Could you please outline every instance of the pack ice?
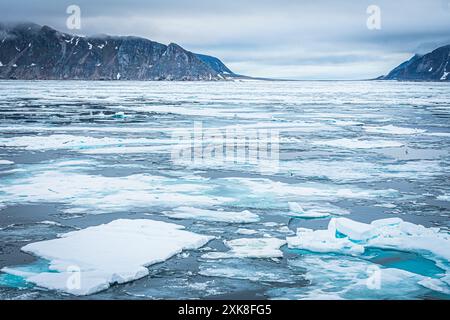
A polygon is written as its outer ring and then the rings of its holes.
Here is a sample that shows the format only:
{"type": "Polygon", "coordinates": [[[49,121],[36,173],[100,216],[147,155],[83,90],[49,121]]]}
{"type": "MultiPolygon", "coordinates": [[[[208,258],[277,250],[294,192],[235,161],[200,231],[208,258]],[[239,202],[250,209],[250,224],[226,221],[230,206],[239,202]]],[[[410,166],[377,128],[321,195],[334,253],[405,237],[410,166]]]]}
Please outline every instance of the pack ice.
{"type": "Polygon", "coordinates": [[[164,261],[184,250],[200,248],[213,238],[182,230],[184,226],[157,221],[140,219],[136,220],[119,219],[109,223],[63,234],[56,239],[28,244],[21,249],[50,261],[49,271],[40,273],[25,273],[15,268],[3,268],[1,271],[23,277],[29,282],[48,289],[61,291],[76,295],[87,295],[107,289],[111,284],[127,282],[144,277],[149,274],[147,266],[164,261]],[[74,281],[75,271],[79,272],[79,285],[74,281]]]}
{"type": "Polygon", "coordinates": [[[259,216],[247,210],[241,212],[237,212],[218,210],[209,210],[191,207],[184,206],[176,208],[172,211],[168,212],[163,212],[166,216],[177,219],[194,219],[206,221],[226,222],[231,223],[248,223],[255,222],[259,221],[259,216]]]}
{"type": "Polygon", "coordinates": [[[332,218],[326,230],[318,230],[314,231],[310,229],[298,228],[296,236],[287,238],[288,246],[291,248],[303,249],[316,252],[332,252],[348,254],[358,254],[363,253],[366,247],[371,247],[385,249],[392,249],[429,254],[444,260],[450,261],[450,235],[446,232],[441,231],[437,228],[427,228],[423,226],[404,221],[399,218],[392,218],[376,220],[368,224],[355,221],[344,217],[340,218],[332,218]]]}

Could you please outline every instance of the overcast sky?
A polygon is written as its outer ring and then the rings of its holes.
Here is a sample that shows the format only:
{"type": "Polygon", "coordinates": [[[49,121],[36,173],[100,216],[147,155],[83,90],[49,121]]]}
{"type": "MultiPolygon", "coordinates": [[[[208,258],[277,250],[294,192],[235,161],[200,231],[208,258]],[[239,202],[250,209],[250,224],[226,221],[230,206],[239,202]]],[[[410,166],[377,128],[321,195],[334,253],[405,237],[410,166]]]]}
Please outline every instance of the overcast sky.
{"type": "Polygon", "coordinates": [[[66,7],[75,4],[81,8],[81,29],[75,32],[86,35],[99,34],[142,36],[166,44],[174,42],[191,51],[214,55],[223,60],[234,72],[254,76],[296,79],[357,79],[370,78],[385,74],[394,67],[417,52],[425,52],[443,44],[450,44],[450,0],[246,0],[128,0],[124,1],[106,0],[0,0],[0,21],[28,21],[51,26],[65,32],[74,32],[66,27],[66,7]],[[381,10],[381,30],[368,30],[366,23],[369,16],[366,11],[369,5],[377,5],[381,10]]]}

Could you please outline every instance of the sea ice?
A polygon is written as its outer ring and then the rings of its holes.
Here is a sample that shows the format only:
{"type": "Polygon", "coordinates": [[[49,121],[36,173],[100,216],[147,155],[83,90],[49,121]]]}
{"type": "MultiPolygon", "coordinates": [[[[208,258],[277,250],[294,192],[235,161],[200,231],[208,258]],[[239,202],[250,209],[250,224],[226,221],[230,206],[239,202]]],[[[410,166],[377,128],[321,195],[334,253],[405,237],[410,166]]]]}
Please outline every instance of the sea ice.
{"type": "Polygon", "coordinates": [[[132,208],[145,208],[159,206],[170,208],[183,205],[194,206],[205,206],[220,205],[233,199],[208,194],[214,190],[214,186],[186,180],[143,174],[137,174],[126,176],[106,176],[83,174],[83,167],[61,166],[56,161],[43,165],[32,165],[27,168],[27,175],[11,176],[0,181],[0,192],[2,192],[2,203],[9,203],[58,202],[70,204],[72,206],[63,210],[68,213],[80,213],[93,211],[96,213],[115,212],[132,208]]]}
{"type": "Polygon", "coordinates": [[[373,133],[389,134],[398,135],[411,135],[420,134],[426,132],[426,130],[414,128],[409,128],[399,127],[392,125],[386,125],[388,126],[376,127],[366,127],[364,128],[366,132],[373,133]]]}
{"type": "Polygon", "coordinates": [[[331,220],[329,228],[330,229],[334,227],[337,232],[346,235],[350,240],[357,241],[365,241],[369,239],[374,236],[374,226],[363,223],[357,222],[347,218],[339,218],[331,220]],[[333,225],[334,222],[334,226],[333,225]]]}
{"type": "Polygon", "coordinates": [[[250,229],[242,228],[240,228],[236,230],[237,235],[238,234],[245,235],[253,235],[258,233],[258,231],[250,229]]]}
{"type": "Polygon", "coordinates": [[[338,257],[331,255],[303,255],[296,259],[289,259],[287,262],[291,269],[297,269],[304,273],[304,277],[311,283],[306,286],[302,286],[272,289],[266,294],[273,299],[326,299],[403,299],[414,298],[418,296],[426,294],[427,290],[420,283],[426,277],[403,270],[392,268],[385,268],[365,260],[350,256],[338,257]]]}
{"type": "Polygon", "coordinates": [[[202,255],[202,258],[209,259],[243,258],[275,258],[282,257],[283,253],[280,249],[287,241],[279,239],[267,237],[269,238],[243,238],[226,241],[224,243],[230,250],[226,252],[210,252],[202,255]]]}
{"type": "Polygon", "coordinates": [[[296,248],[319,252],[356,253],[363,253],[365,247],[385,248],[430,254],[450,262],[450,234],[435,228],[428,228],[408,222],[406,222],[399,218],[394,218],[382,219],[373,221],[369,224],[358,222],[345,218],[332,218],[326,230],[314,230],[300,228],[297,232],[297,236],[287,238],[289,248],[296,248]]]}
{"type": "Polygon", "coordinates": [[[9,147],[15,147],[30,150],[44,150],[67,149],[83,150],[84,149],[96,147],[102,147],[120,145],[120,146],[127,145],[139,145],[151,142],[151,139],[143,138],[119,138],[105,137],[99,138],[87,136],[82,136],[62,134],[55,134],[57,135],[37,136],[17,136],[5,138],[0,138],[0,146],[9,147]]]}
{"type": "Polygon", "coordinates": [[[209,210],[183,206],[176,208],[171,211],[164,212],[163,214],[169,217],[177,219],[192,219],[208,221],[212,221],[234,223],[248,223],[255,222],[259,221],[259,216],[247,210],[240,212],[225,211],[215,210],[209,210]]]}
{"type": "Polygon", "coordinates": [[[322,145],[341,148],[360,149],[385,148],[400,147],[405,144],[399,141],[379,140],[367,140],[355,139],[341,138],[341,139],[318,141],[311,143],[314,145],[322,145]]]}
{"type": "Polygon", "coordinates": [[[227,259],[223,260],[210,260],[199,265],[199,274],[204,276],[213,277],[247,280],[260,283],[261,282],[292,284],[298,283],[303,280],[303,275],[288,268],[285,268],[284,265],[273,261],[262,261],[262,263],[258,263],[251,259],[227,259]]]}
{"type": "Polygon", "coordinates": [[[196,249],[204,245],[212,239],[212,237],[197,234],[183,230],[184,226],[152,220],[132,220],[120,219],[109,223],[63,234],[57,239],[32,243],[22,248],[24,252],[31,253],[50,261],[49,271],[33,274],[17,272],[14,268],[3,268],[3,272],[23,276],[27,281],[35,284],[40,287],[61,291],[77,295],[88,295],[108,288],[111,284],[128,282],[145,276],[149,273],[146,266],[164,261],[184,250],[196,249]],[[74,276],[74,270],[79,271],[80,281],[78,286],[70,281],[74,276]]]}
{"type": "Polygon", "coordinates": [[[241,189],[253,196],[260,195],[266,199],[271,196],[286,197],[289,199],[291,197],[296,200],[299,198],[310,200],[325,200],[329,201],[342,198],[347,199],[369,199],[394,196],[398,194],[397,190],[391,189],[377,190],[365,189],[361,189],[357,187],[348,185],[338,185],[319,183],[313,183],[291,184],[260,178],[223,178],[228,183],[234,183],[237,189],[241,189]]]}
{"type": "Polygon", "coordinates": [[[316,204],[306,203],[304,208],[295,202],[288,202],[290,213],[289,211],[289,215],[292,216],[302,218],[323,218],[328,217],[331,215],[339,215],[348,214],[348,211],[335,206],[329,205],[320,205],[316,204]]]}
{"type": "Polygon", "coordinates": [[[443,201],[450,201],[450,194],[443,194],[445,195],[441,195],[437,196],[437,199],[443,201]]]}
{"type": "Polygon", "coordinates": [[[338,238],[327,230],[320,230],[314,231],[310,229],[302,228],[298,228],[296,236],[287,238],[287,243],[289,248],[299,249],[322,253],[338,253],[354,255],[364,253],[364,248],[362,245],[355,243],[346,238],[338,238]]]}

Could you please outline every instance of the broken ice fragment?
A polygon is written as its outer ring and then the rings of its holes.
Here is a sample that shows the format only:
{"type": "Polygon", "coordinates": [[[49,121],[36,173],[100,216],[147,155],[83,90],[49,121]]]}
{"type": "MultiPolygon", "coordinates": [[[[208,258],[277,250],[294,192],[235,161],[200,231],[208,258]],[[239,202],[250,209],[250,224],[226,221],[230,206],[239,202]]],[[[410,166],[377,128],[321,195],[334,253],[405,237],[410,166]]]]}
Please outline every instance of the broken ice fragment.
{"type": "Polygon", "coordinates": [[[241,212],[237,212],[214,210],[209,210],[196,208],[192,207],[187,207],[185,206],[176,208],[168,212],[164,212],[164,216],[165,215],[172,218],[181,219],[194,219],[206,221],[212,221],[234,223],[248,223],[255,222],[259,221],[259,216],[247,210],[241,212]]]}

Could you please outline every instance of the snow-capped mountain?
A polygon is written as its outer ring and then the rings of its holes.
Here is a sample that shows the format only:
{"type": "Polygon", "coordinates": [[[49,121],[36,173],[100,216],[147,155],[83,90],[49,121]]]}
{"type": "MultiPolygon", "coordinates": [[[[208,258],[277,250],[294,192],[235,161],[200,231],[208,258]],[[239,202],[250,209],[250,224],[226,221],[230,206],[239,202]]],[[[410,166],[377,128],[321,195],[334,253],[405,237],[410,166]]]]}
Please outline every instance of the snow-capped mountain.
{"type": "Polygon", "coordinates": [[[386,80],[417,81],[450,81],[450,45],[446,45],[438,48],[431,52],[424,55],[415,55],[409,60],[401,64],[390,72],[387,76],[381,77],[379,79],[386,80]]]}
{"type": "Polygon", "coordinates": [[[0,25],[0,79],[67,79],[90,80],[222,80],[237,76],[218,59],[210,56],[192,53],[173,43],[166,45],[146,39],[137,37],[102,36],[84,37],[63,33],[49,27],[28,23],[13,25],[0,25]]]}

